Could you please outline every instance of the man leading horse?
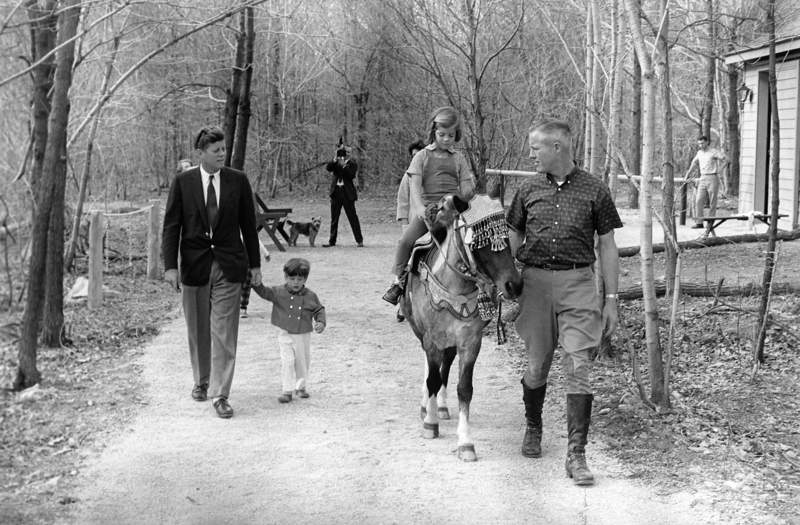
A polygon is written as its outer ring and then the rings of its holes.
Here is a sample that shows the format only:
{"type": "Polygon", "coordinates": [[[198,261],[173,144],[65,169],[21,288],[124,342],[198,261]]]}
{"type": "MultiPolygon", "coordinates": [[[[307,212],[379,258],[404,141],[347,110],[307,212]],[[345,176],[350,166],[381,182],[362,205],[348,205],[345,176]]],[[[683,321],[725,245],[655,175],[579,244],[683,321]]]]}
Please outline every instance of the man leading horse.
{"type": "Polygon", "coordinates": [[[603,331],[610,335],[617,327],[618,254],[613,231],[623,225],[608,188],[600,179],[575,166],[572,153],[572,135],[568,123],[559,120],[545,119],[534,124],[529,130],[530,156],[538,173],[519,188],[506,215],[512,252],[524,266],[522,275],[524,282],[516,328],[525,344],[528,366],[522,380],[527,425],[522,446],[522,455],[535,458],[541,456],[542,412],[548,376],[556,346],[562,344],[562,364],[566,378],[568,435],[567,474],[578,485],[592,485],[595,479],[586,462],[585,455],[593,398],[589,376],[590,352],[599,345],[603,331]],[[605,293],[605,303],[597,296],[593,272],[595,231],[599,236],[600,259],[605,293]]]}

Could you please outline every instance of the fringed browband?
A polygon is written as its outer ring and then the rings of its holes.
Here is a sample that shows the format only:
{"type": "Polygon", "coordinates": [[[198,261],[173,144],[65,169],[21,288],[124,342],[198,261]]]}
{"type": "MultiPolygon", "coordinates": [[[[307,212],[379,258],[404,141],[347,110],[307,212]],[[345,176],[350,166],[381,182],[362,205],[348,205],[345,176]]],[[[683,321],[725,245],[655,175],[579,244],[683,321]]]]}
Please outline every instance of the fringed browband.
{"type": "Polygon", "coordinates": [[[473,249],[479,249],[491,243],[491,251],[501,251],[507,246],[506,239],[508,239],[508,227],[500,200],[491,198],[486,195],[476,195],[470,200],[469,207],[460,217],[465,221],[465,226],[472,229],[472,238],[471,243],[473,249]]]}

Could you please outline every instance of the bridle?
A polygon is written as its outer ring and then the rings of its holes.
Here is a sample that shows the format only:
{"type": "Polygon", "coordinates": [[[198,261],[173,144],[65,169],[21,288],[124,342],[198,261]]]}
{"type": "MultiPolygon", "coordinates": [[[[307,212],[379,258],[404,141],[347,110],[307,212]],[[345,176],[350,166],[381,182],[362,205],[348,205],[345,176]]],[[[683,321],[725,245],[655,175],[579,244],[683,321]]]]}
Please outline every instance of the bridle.
{"type": "MultiPolygon", "coordinates": [[[[448,243],[447,248],[453,247],[458,254],[463,266],[463,271],[455,267],[448,259],[447,255],[448,251],[432,236],[434,242],[442,255],[447,266],[462,279],[473,282],[484,291],[488,288],[494,287],[493,281],[478,268],[473,251],[490,244],[492,251],[502,251],[508,244],[508,228],[502,208],[498,201],[499,211],[495,206],[491,206],[493,199],[486,197],[490,202],[490,213],[485,209],[470,213],[472,208],[458,214],[454,220],[453,225],[454,235],[448,235],[448,243]],[[454,243],[456,237],[460,241],[454,243]]],[[[503,291],[499,289],[498,294],[502,297],[503,291]]]]}
{"type": "MultiPolygon", "coordinates": [[[[493,281],[479,269],[473,252],[490,244],[492,251],[503,251],[508,245],[508,227],[502,207],[499,202],[482,195],[485,200],[482,206],[475,206],[484,210],[474,211],[472,205],[477,197],[470,201],[470,208],[463,212],[458,213],[452,224],[453,234],[448,234],[447,248],[453,247],[464,267],[463,271],[455,267],[448,259],[448,251],[442,247],[434,235],[430,235],[445,263],[457,276],[464,280],[474,282],[479,291],[478,306],[482,320],[489,321],[495,316],[491,292],[496,287],[493,281]]],[[[503,290],[497,289],[497,312],[496,335],[498,344],[504,344],[507,339],[504,323],[502,319],[503,290]]]]}

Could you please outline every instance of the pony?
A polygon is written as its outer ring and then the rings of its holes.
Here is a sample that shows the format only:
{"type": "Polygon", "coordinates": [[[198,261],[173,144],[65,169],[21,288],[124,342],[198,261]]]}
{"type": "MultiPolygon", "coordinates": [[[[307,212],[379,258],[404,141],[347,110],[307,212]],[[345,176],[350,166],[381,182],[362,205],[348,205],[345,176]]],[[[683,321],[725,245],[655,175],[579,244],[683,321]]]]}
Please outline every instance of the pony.
{"type": "MultiPolygon", "coordinates": [[[[475,196],[468,202],[455,195],[448,195],[426,213],[431,239],[435,245],[427,251],[416,247],[410,263],[410,269],[401,302],[401,308],[425,353],[425,369],[420,413],[423,421],[423,437],[429,439],[439,437],[439,419],[451,419],[447,403],[447,388],[449,373],[455,357],[459,356],[459,379],[457,390],[459,404],[458,443],[458,457],[463,461],[476,461],[475,448],[469,433],[469,409],[473,394],[472,382],[474,366],[480,350],[483,331],[494,315],[496,303],[501,300],[513,300],[522,293],[523,280],[514,263],[508,241],[508,229],[500,200],[482,194],[475,196]]],[[[417,244],[423,244],[427,234],[417,244]]]]}

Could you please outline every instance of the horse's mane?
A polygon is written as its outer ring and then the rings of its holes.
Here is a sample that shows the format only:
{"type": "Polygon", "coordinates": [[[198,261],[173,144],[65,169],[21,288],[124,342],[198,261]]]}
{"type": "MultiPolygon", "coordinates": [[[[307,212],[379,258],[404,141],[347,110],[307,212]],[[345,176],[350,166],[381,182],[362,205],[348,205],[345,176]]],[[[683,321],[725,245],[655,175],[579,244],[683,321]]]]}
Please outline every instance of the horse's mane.
{"type": "Polygon", "coordinates": [[[440,244],[446,240],[448,227],[454,222],[460,211],[446,207],[440,207],[431,224],[430,231],[433,238],[440,244]]]}

